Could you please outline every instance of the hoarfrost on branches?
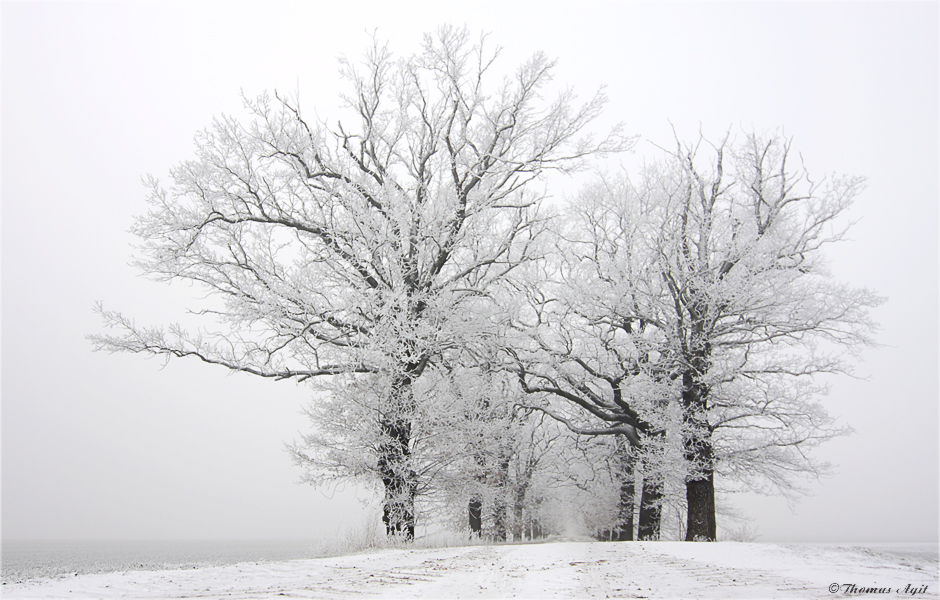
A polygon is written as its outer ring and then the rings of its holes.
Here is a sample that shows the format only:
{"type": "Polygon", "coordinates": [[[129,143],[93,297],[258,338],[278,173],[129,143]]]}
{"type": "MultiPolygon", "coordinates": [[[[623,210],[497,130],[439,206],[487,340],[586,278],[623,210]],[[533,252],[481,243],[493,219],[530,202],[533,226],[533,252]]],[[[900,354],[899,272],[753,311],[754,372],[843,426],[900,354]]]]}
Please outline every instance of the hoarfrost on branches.
{"type": "Polygon", "coordinates": [[[819,376],[849,373],[856,349],[872,344],[873,325],[867,310],[883,300],[868,290],[851,288],[831,280],[822,254],[827,245],[841,241],[845,233],[844,214],[864,185],[860,178],[834,176],[815,182],[795,163],[790,140],[776,134],[766,137],[748,134],[742,142],[681,144],[647,167],[636,182],[625,175],[603,177],[585,191],[572,213],[573,227],[564,233],[568,250],[554,272],[558,290],[553,296],[530,292],[535,318],[519,323],[529,340],[526,352],[514,352],[512,362],[526,390],[544,401],[536,406],[583,435],[625,435],[637,449],[647,447],[650,439],[678,446],[682,460],[665,468],[685,475],[687,517],[686,539],[716,539],[715,474],[757,490],[796,491],[795,475],[825,472],[806,450],[848,430],[835,424],[816,399],[827,390],[819,376]]]}
{"type": "Polygon", "coordinates": [[[303,381],[320,376],[366,376],[382,408],[375,414],[383,439],[377,463],[386,492],[385,521],[389,534],[414,535],[413,497],[419,483],[405,465],[411,452],[416,380],[458,349],[463,356],[485,356],[488,341],[499,333],[493,318],[498,292],[519,265],[534,258],[536,243],[545,226],[539,198],[529,186],[543,171],[577,169],[587,157],[626,148],[631,142],[617,131],[597,140],[584,132],[606,101],[601,92],[580,105],[569,89],[550,102],[543,99],[554,62],[537,53],[494,88],[490,83],[499,50],[471,40],[468,31],[445,27],[425,37],[421,52],[399,60],[376,41],[360,65],[342,59],[340,72],[350,89],[343,98],[354,121],[319,122],[308,119],[296,98],[267,93],[245,100],[245,117],[222,116],[196,137],[196,156],[172,169],[169,189],[150,178],[150,211],[138,219],[133,231],[142,239],[137,267],[157,280],[186,280],[203,286],[217,303],[200,312],[218,322],[214,332],[193,333],[180,327],[143,328],[118,312],[98,310],[115,335],[91,336],[98,349],[197,359],[256,376],[303,381]]]}

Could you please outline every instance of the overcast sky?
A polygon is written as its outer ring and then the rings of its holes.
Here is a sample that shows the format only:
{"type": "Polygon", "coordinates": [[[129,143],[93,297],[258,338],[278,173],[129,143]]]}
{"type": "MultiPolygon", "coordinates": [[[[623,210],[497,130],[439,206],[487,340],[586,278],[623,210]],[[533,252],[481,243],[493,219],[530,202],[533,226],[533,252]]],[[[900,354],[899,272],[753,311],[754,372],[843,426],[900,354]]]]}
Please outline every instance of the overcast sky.
{"type": "Polygon", "coordinates": [[[508,70],[537,49],[559,59],[555,80],[570,84],[585,98],[605,84],[610,101],[598,128],[623,120],[628,131],[643,136],[635,154],[654,154],[653,142],[669,144],[673,125],[682,137],[720,135],[730,127],[767,131],[782,125],[812,174],[844,173],[868,176],[868,187],[852,210],[852,240],[830,253],[835,277],[890,297],[875,313],[882,348],[865,352],[857,370],[867,380],[835,380],[825,406],[858,433],[826,444],[816,455],[837,465],[838,476],[806,485],[813,494],[792,507],[779,498],[732,497],[764,541],[937,541],[938,524],[938,3],[738,3],[502,2],[273,3],[2,3],[2,530],[4,539],[313,538],[337,533],[361,513],[353,487],[332,495],[295,483],[300,476],[282,446],[308,427],[299,411],[310,391],[291,382],[258,381],[200,364],[92,352],[84,335],[101,330],[92,309],[96,300],[154,326],[178,320],[195,290],[149,282],[130,267],[132,217],[146,210],[141,176],[150,173],[165,179],[170,166],[193,155],[193,134],[222,112],[240,114],[239,93],[299,89],[305,109],[329,119],[339,91],[337,55],[360,56],[373,29],[402,54],[415,49],[421,34],[443,23],[464,24],[505,48],[502,65],[508,70]]]}

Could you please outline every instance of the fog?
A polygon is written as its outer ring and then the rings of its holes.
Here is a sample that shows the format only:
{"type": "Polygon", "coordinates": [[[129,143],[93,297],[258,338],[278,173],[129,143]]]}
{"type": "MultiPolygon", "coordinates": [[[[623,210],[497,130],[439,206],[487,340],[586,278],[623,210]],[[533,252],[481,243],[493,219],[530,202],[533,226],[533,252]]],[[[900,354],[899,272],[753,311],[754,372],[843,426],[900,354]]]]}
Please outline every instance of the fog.
{"type": "MultiPolygon", "coordinates": [[[[812,174],[845,173],[867,176],[869,185],[852,210],[851,240],[830,250],[835,278],[889,297],[874,313],[881,348],[863,351],[855,379],[835,378],[825,407],[857,433],[825,444],[815,455],[838,466],[835,477],[805,483],[810,495],[792,506],[780,498],[739,495],[726,500],[751,521],[761,541],[937,541],[938,517],[938,8],[936,3],[534,3],[509,1],[446,6],[433,3],[87,3],[3,3],[2,14],[2,532],[5,539],[109,539],[318,538],[354,526],[370,496],[365,489],[318,490],[302,484],[283,447],[308,427],[301,410],[310,389],[290,382],[261,381],[183,360],[167,362],[93,352],[85,336],[102,328],[92,309],[98,300],[152,326],[178,321],[200,292],[187,286],[158,284],[142,278],[131,265],[131,219],[146,210],[141,177],[149,173],[166,180],[168,169],[193,153],[193,134],[222,112],[240,114],[240,91],[298,90],[306,110],[330,119],[340,89],[336,57],[361,55],[374,30],[402,55],[415,49],[422,34],[443,23],[464,24],[505,48],[501,64],[509,69],[537,49],[559,59],[555,80],[588,97],[604,84],[610,100],[598,129],[620,121],[642,139],[628,161],[638,161],[678,135],[719,137],[731,127],[766,131],[782,126],[812,174]]],[[[571,190],[572,181],[560,181],[556,194],[571,190]]]]}

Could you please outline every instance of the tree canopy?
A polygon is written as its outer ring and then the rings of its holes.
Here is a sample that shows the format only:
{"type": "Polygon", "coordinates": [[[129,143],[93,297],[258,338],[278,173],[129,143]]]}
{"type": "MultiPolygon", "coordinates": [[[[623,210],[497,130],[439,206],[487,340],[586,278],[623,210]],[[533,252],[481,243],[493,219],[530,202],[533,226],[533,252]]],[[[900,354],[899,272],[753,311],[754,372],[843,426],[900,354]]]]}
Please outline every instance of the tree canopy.
{"type": "Polygon", "coordinates": [[[319,122],[308,120],[298,101],[276,93],[245,100],[247,117],[222,116],[196,137],[196,157],[172,169],[170,189],[150,178],[150,212],[138,219],[133,231],[142,239],[138,268],[158,280],[187,280],[203,286],[218,303],[201,311],[222,325],[210,333],[194,333],[179,327],[141,328],[120,313],[99,309],[107,325],[119,333],[92,337],[98,349],[170,356],[189,356],[239,372],[278,379],[357,374],[373,374],[386,388],[378,397],[381,428],[388,439],[379,450],[386,486],[398,498],[396,515],[386,514],[389,531],[412,530],[413,475],[404,465],[409,452],[414,380],[450,352],[485,355],[485,340],[496,334],[491,324],[495,292],[520,264],[533,258],[533,245],[543,228],[539,197],[527,186],[545,170],[578,168],[586,157],[624,149],[631,142],[616,130],[598,140],[584,131],[606,102],[602,93],[579,105],[569,89],[546,101],[553,63],[539,52],[494,86],[490,81],[499,52],[481,39],[474,44],[466,30],[444,27],[425,37],[421,52],[397,60],[377,41],[359,65],[341,60],[341,74],[351,90],[343,97],[356,122],[319,122]]]}

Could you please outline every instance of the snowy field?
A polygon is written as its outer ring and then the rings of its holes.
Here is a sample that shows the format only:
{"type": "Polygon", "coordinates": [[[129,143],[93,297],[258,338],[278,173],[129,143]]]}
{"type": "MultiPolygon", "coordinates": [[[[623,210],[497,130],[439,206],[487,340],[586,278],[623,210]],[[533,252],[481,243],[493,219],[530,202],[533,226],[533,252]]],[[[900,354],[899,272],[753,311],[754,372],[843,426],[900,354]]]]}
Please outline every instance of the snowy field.
{"type": "Polygon", "coordinates": [[[139,571],[63,576],[3,585],[3,598],[201,598],[205,599],[284,598],[596,598],[776,598],[895,597],[938,598],[937,544],[894,546],[733,543],[698,544],[675,542],[612,543],[561,541],[553,543],[462,547],[431,549],[388,549],[330,558],[250,563],[185,570],[139,571]]]}

